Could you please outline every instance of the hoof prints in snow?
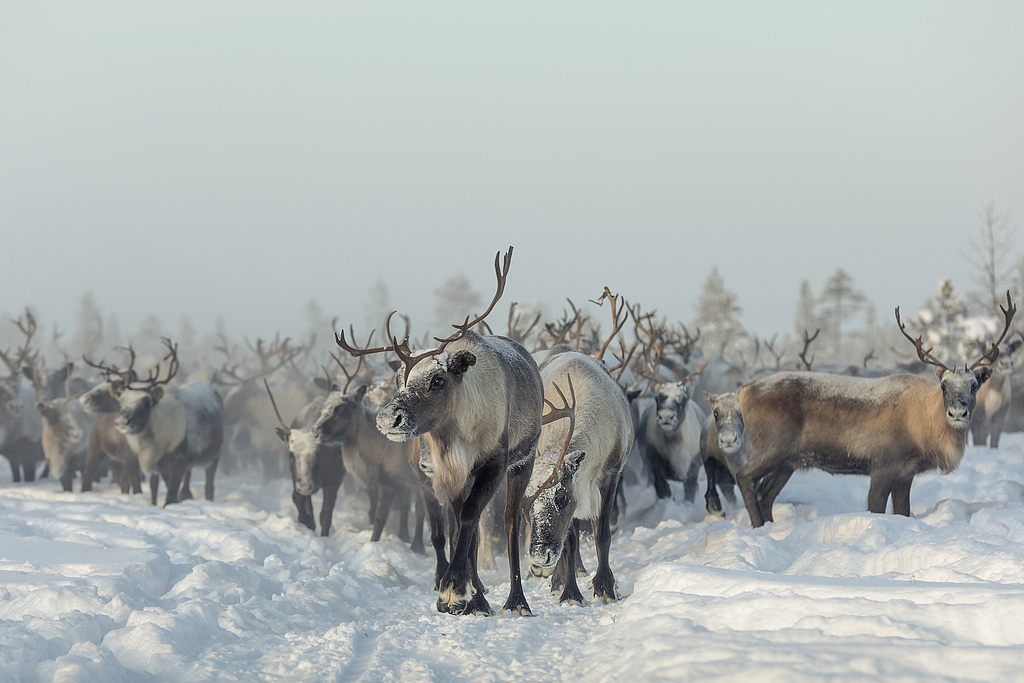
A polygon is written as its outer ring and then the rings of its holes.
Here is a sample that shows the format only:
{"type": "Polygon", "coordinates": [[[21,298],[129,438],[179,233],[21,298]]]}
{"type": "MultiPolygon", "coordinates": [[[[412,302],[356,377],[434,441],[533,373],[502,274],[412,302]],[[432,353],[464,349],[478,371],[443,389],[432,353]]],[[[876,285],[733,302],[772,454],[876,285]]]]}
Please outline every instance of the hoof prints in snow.
{"type": "MultiPolygon", "coordinates": [[[[225,477],[216,503],[191,501],[165,510],[148,506],[145,496],[123,496],[108,484],[89,494],[57,493],[53,481],[0,485],[0,681],[422,681],[677,680],[681,677],[816,680],[1011,680],[1018,676],[1024,637],[1024,467],[1023,436],[1009,435],[998,453],[970,448],[960,469],[949,476],[925,475],[915,480],[913,519],[863,513],[867,478],[797,474],[776,505],[776,523],[751,531],[744,510],[726,505],[725,518],[705,516],[702,504],[652,503],[645,492],[629,491],[631,503],[610,551],[622,601],[604,606],[586,591],[587,607],[559,606],[546,581],[529,580],[523,588],[536,617],[457,617],[436,612],[432,558],[415,555],[392,534],[370,544],[363,496],[341,500],[330,538],[318,538],[296,523],[287,480],[260,485],[225,477]]],[[[492,596],[507,594],[507,562],[499,557],[499,568],[482,574],[492,596]]],[[[582,542],[586,567],[596,568],[591,537],[582,542]]]]}

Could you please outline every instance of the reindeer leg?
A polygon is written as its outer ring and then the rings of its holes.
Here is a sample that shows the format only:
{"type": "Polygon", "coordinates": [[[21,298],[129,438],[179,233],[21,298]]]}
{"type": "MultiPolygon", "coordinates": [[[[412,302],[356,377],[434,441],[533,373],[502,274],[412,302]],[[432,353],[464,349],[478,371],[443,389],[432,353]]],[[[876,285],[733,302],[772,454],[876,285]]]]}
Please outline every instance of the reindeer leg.
{"type": "Polygon", "coordinates": [[[755,484],[777,467],[776,463],[759,463],[753,454],[751,458],[736,474],[736,481],[738,485],[750,518],[752,529],[765,525],[766,517],[763,513],[755,484]]]}
{"type": "Polygon", "coordinates": [[[446,552],[445,521],[445,513],[440,503],[433,492],[432,484],[427,476],[421,473],[421,488],[427,509],[431,542],[435,552],[436,561],[433,590],[438,590],[442,579],[449,566],[446,552]]]}
{"type": "Polygon", "coordinates": [[[529,447],[530,456],[522,459],[521,464],[509,469],[507,477],[507,495],[505,513],[505,530],[508,546],[508,556],[510,567],[510,592],[502,611],[508,610],[521,616],[533,616],[523,592],[520,565],[519,535],[523,496],[532,474],[534,463],[532,452],[536,447],[536,440],[529,447]]]}
{"type": "MultiPolygon", "coordinates": [[[[583,534],[583,528],[584,520],[574,519],[573,524],[577,540],[575,556],[573,565],[576,577],[586,577],[588,573],[582,559],[581,549],[583,534]]],[[[592,526],[592,532],[596,533],[592,526]]],[[[614,497],[613,499],[613,507],[614,505],[614,497]]]]}
{"type": "Polygon", "coordinates": [[[456,614],[467,614],[490,615],[492,611],[485,597],[472,584],[470,552],[474,547],[474,540],[482,510],[498,488],[501,472],[500,459],[494,458],[476,470],[473,484],[464,501],[451,501],[457,516],[455,536],[456,540],[451,562],[441,581],[437,605],[438,611],[456,614]]]}
{"type": "MultiPolygon", "coordinates": [[[[893,490],[893,486],[895,479],[895,474],[889,470],[876,470],[871,472],[868,499],[868,511],[873,513],[884,514],[890,494],[893,490]]],[[[909,507],[909,486],[906,493],[907,502],[909,507]]]]}
{"type": "Polygon", "coordinates": [[[895,514],[911,517],[910,502],[910,491],[913,480],[913,475],[897,479],[893,482],[892,489],[892,498],[894,515],[895,514]]]}
{"type": "Polygon", "coordinates": [[[379,541],[381,536],[389,514],[392,501],[395,496],[395,491],[383,483],[378,485],[373,521],[373,530],[371,538],[373,542],[379,541]]]}
{"type": "Polygon", "coordinates": [[[598,519],[591,521],[594,527],[597,552],[598,566],[594,577],[591,583],[594,591],[594,597],[599,599],[606,603],[616,602],[619,598],[617,593],[615,580],[609,563],[611,535],[609,523],[612,491],[607,487],[601,487],[602,502],[598,519]]]}
{"type": "Polygon", "coordinates": [[[183,472],[181,480],[181,488],[176,502],[192,499],[193,495],[190,488],[191,468],[183,463],[183,472]]]}
{"type": "Polygon", "coordinates": [[[151,505],[155,506],[157,504],[160,476],[157,472],[150,473],[151,495],[151,505]]]}
{"type": "Polygon", "coordinates": [[[729,470],[726,464],[716,460],[716,483],[718,488],[725,497],[728,502],[732,505],[736,505],[735,486],[736,482],[732,474],[729,470]]]}
{"type": "Polygon", "coordinates": [[[315,532],[315,524],[311,509],[310,496],[303,495],[293,490],[292,499],[296,507],[298,514],[298,522],[315,532]]]}
{"type": "MultiPolygon", "coordinates": [[[[81,492],[91,491],[94,476],[104,456],[104,452],[99,437],[100,429],[91,430],[87,450],[85,467],[82,474],[81,492]]],[[[122,492],[126,491],[122,484],[122,492]]]]}
{"type": "Polygon", "coordinates": [[[699,457],[694,457],[683,480],[684,492],[684,497],[687,503],[693,503],[695,499],[696,493],[698,486],[698,478],[701,467],[701,463],[699,457]]]}
{"type": "Polygon", "coordinates": [[[579,536],[577,520],[573,520],[568,529],[560,563],[564,558],[565,575],[565,585],[559,600],[559,604],[568,603],[575,606],[585,606],[585,601],[576,581],[575,568],[575,559],[579,553],[579,536]]]}
{"type": "Polygon", "coordinates": [[[179,457],[174,457],[168,458],[166,457],[160,462],[161,472],[166,481],[167,489],[164,506],[180,502],[179,493],[182,482],[186,475],[190,474],[190,469],[186,467],[184,461],[179,457]]]}
{"type": "Polygon", "coordinates": [[[668,482],[669,476],[669,466],[660,453],[652,446],[648,444],[647,453],[647,458],[653,478],[655,488],[658,499],[662,499],[671,498],[671,489],[668,482]]]}
{"type": "Polygon", "coordinates": [[[205,500],[213,502],[214,498],[214,482],[215,476],[219,463],[219,456],[214,458],[213,462],[205,469],[205,487],[204,494],[205,500]]]}
{"type": "Polygon", "coordinates": [[[325,537],[329,536],[330,530],[332,525],[333,513],[336,503],[341,480],[334,484],[325,484],[323,487],[323,500],[320,514],[321,536],[325,537]]]}
{"type": "Polygon", "coordinates": [[[129,479],[131,486],[132,493],[137,494],[141,494],[142,492],[141,477],[142,478],[140,466],[138,460],[133,456],[131,456],[126,460],[124,469],[128,471],[129,475],[129,479]]]}
{"type": "Polygon", "coordinates": [[[707,486],[705,496],[706,506],[706,511],[711,514],[719,514],[722,510],[722,505],[716,487],[717,459],[710,457],[705,460],[704,465],[707,481],[707,486]]]}
{"type": "Polygon", "coordinates": [[[757,491],[758,501],[764,518],[768,521],[774,521],[773,514],[773,508],[774,502],[794,472],[794,468],[788,465],[782,465],[766,475],[758,484],[757,491]]]}
{"type": "Polygon", "coordinates": [[[400,540],[407,543],[411,540],[408,532],[408,528],[410,501],[408,491],[404,489],[394,489],[394,498],[398,504],[400,517],[398,535],[400,540]]]}

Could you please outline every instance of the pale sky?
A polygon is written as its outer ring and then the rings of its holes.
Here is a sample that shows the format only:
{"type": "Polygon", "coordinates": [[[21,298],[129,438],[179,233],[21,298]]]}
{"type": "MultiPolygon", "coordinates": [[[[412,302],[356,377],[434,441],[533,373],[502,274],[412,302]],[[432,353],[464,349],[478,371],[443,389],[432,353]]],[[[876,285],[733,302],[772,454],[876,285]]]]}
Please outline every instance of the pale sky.
{"type": "Polygon", "coordinates": [[[1024,3],[506,2],[451,3],[333,2],[4,2],[0,4],[0,235],[0,309],[15,312],[28,303],[70,328],[80,294],[90,289],[105,313],[116,312],[125,331],[150,312],[174,330],[184,314],[203,331],[221,314],[231,335],[300,334],[309,298],[343,322],[363,323],[363,302],[375,278],[386,280],[393,304],[423,326],[433,318],[433,289],[463,271],[488,300],[493,290],[492,255],[512,243],[516,251],[500,321],[510,300],[542,299],[559,311],[565,298],[595,298],[605,285],[673,318],[690,322],[702,282],[715,264],[742,306],[747,327],[763,336],[790,331],[802,278],[818,290],[838,266],[850,273],[887,320],[896,304],[916,311],[944,276],[964,291],[972,287],[964,252],[988,200],[1022,224],[1024,197],[1024,3]]]}

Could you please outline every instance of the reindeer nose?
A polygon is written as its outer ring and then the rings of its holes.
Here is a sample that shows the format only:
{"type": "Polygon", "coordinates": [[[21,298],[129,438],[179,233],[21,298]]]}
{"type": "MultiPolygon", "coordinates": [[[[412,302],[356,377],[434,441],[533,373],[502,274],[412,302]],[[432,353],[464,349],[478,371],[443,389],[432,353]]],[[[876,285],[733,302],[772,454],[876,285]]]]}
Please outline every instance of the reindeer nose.
{"type": "Polygon", "coordinates": [[[397,428],[400,427],[403,421],[403,413],[399,412],[395,414],[395,418],[391,426],[392,430],[397,428]]]}

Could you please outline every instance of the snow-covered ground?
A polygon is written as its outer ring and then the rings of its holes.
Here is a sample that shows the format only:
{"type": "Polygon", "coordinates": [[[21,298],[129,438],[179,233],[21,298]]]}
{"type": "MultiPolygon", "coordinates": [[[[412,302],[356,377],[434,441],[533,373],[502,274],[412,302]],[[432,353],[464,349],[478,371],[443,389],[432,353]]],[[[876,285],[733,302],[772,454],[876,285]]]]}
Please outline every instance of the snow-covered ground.
{"type": "MultiPolygon", "coordinates": [[[[296,524],[288,480],[259,485],[240,478],[218,478],[217,503],[191,501],[165,509],[150,507],[147,495],[123,496],[110,484],[93,493],[62,493],[54,480],[15,485],[0,465],[0,681],[522,681],[835,680],[999,681],[1024,679],[1024,435],[1009,435],[998,452],[970,447],[959,471],[917,477],[912,493],[914,519],[864,513],[868,479],[801,472],[793,478],[776,504],[776,523],[751,531],[745,511],[732,506],[726,519],[706,518],[702,504],[656,503],[649,491],[631,491],[632,505],[612,545],[612,563],[623,598],[618,604],[559,607],[544,582],[530,581],[525,588],[535,617],[456,617],[437,613],[431,583],[434,559],[415,555],[394,534],[371,544],[363,494],[349,495],[339,505],[331,538],[322,539],[296,524]]],[[[507,564],[499,557],[499,570],[482,573],[493,606],[500,606],[508,592],[507,564]]],[[[591,571],[595,565],[592,539],[586,539],[584,560],[591,571]]]]}

